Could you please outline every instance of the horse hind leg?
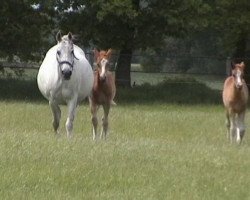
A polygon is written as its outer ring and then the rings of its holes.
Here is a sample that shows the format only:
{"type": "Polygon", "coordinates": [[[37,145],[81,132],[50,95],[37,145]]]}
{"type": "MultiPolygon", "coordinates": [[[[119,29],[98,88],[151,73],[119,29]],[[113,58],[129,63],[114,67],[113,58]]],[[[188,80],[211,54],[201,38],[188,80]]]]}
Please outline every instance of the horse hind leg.
{"type": "Polygon", "coordinates": [[[110,106],[108,103],[107,105],[103,105],[104,113],[104,115],[102,119],[102,124],[103,122],[102,126],[102,130],[101,133],[100,138],[102,138],[106,139],[108,131],[108,118],[110,107],[110,106]]]}
{"type": "Polygon", "coordinates": [[[227,137],[229,141],[230,139],[230,121],[229,114],[230,113],[226,112],[226,121],[225,122],[227,130],[227,137]]]}
{"type": "Polygon", "coordinates": [[[55,132],[57,134],[59,134],[58,130],[61,116],[61,111],[59,105],[52,101],[49,101],[49,104],[51,108],[53,116],[53,120],[52,124],[55,132]]]}

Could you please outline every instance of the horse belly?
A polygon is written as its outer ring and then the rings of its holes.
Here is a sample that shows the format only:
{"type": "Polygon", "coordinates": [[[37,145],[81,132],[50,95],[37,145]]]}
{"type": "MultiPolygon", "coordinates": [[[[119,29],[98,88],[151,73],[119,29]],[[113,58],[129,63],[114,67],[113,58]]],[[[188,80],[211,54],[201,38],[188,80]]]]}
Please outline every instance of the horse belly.
{"type": "Polygon", "coordinates": [[[45,72],[44,74],[44,70],[41,68],[38,73],[37,80],[38,87],[41,93],[45,98],[49,100],[52,88],[52,84],[50,83],[48,75],[45,72]]]}

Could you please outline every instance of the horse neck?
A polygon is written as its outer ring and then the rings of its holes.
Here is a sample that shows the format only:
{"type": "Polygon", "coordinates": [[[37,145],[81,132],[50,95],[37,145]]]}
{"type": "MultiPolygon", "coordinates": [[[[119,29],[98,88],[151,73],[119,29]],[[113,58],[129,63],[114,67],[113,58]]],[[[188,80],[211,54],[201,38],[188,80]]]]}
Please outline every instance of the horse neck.
{"type": "Polygon", "coordinates": [[[98,91],[97,90],[101,91],[100,90],[105,93],[105,91],[106,93],[109,87],[109,81],[108,83],[109,76],[108,78],[109,74],[107,72],[106,75],[106,79],[103,83],[100,79],[100,75],[98,71],[95,71],[94,78],[94,90],[98,91]]]}
{"type": "Polygon", "coordinates": [[[233,96],[238,98],[239,97],[243,94],[243,93],[244,87],[243,89],[244,84],[241,89],[237,89],[235,85],[235,81],[236,80],[232,79],[233,80],[231,84],[232,94],[233,96]]]}
{"type": "Polygon", "coordinates": [[[100,80],[100,75],[98,70],[94,72],[94,88],[95,90],[99,90],[102,86],[103,84],[100,80]]]}

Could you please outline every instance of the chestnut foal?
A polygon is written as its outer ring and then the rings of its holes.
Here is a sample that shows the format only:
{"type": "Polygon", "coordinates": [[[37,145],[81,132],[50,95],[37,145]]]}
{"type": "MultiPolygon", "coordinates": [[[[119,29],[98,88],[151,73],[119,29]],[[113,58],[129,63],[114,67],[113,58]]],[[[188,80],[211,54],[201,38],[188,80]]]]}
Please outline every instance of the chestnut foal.
{"type": "Polygon", "coordinates": [[[91,95],[89,99],[92,117],[93,131],[93,140],[95,140],[97,135],[97,124],[98,126],[97,112],[100,105],[102,105],[104,111],[104,115],[102,119],[102,130],[100,136],[100,138],[102,138],[106,139],[108,128],[108,118],[109,112],[111,105],[116,105],[114,101],[113,100],[115,96],[116,90],[115,81],[112,73],[108,69],[109,59],[111,55],[112,51],[110,48],[108,51],[99,51],[95,49],[94,51],[95,59],[96,64],[97,68],[94,72],[94,83],[91,95]]]}
{"type": "Polygon", "coordinates": [[[236,137],[236,142],[239,144],[242,140],[245,133],[245,127],[244,123],[245,113],[247,108],[248,96],[248,89],[243,77],[245,65],[243,61],[239,64],[235,64],[233,69],[232,72],[232,76],[228,77],[225,81],[223,91],[223,102],[226,109],[226,121],[228,136],[232,144],[234,138],[236,137]]]}

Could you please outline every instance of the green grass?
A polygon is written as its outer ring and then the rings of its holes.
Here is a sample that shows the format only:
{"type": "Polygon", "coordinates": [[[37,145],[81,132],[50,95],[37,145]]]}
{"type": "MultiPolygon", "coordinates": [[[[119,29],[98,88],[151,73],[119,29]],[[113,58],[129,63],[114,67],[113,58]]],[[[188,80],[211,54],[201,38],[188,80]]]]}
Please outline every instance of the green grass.
{"type": "MultiPolygon", "coordinates": [[[[74,126],[74,138],[67,140],[64,126],[67,108],[62,106],[62,119],[60,128],[61,136],[55,137],[51,125],[52,116],[47,103],[36,90],[35,81],[21,82],[16,80],[9,83],[8,89],[12,89],[10,93],[3,93],[0,103],[1,123],[0,134],[0,193],[1,199],[139,199],[186,199],[196,200],[205,199],[209,200],[214,199],[250,199],[250,177],[249,168],[250,164],[249,129],[250,117],[246,116],[247,133],[241,146],[230,145],[226,138],[224,122],[224,113],[220,98],[220,92],[211,90],[204,85],[192,80],[187,80],[194,82],[193,86],[186,86],[176,81],[169,80],[157,86],[144,85],[131,90],[119,89],[116,99],[118,106],[112,108],[110,115],[110,134],[106,141],[92,142],[90,112],[86,102],[79,107],[74,126]]],[[[0,91],[5,91],[5,87],[1,84],[0,91]]]]}

